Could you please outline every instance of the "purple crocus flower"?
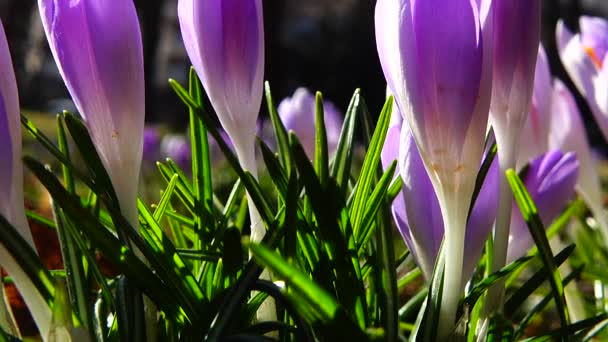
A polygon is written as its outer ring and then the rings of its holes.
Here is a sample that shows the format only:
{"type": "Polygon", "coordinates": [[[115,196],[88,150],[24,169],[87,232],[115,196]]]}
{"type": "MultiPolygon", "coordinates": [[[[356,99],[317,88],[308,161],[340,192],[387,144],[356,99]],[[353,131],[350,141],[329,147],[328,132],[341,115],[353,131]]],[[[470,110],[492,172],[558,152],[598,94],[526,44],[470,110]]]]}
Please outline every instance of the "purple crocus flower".
{"type": "Polygon", "coordinates": [[[142,154],[145,110],[143,56],[140,28],[135,7],[131,0],[98,1],[92,0],[38,0],[41,18],[50,47],[61,74],[76,106],[86,122],[98,152],[111,179],[124,215],[135,228],[138,224],[136,202],[142,154]]]}
{"type": "Polygon", "coordinates": [[[175,162],[183,169],[189,169],[192,161],[192,150],[190,145],[190,141],[183,135],[166,135],[161,142],[161,153],[163,156],[171,159],[175,162]]]}
{"type": "Polygon", "coordinates": [[[553,91],[552,78],[546,54],[544,48],[540,45],[538,51],[538,55],[535,72],[534,85],[532,96],[532,100],[527,119],[522,131],[519,142],[520,147],[517,165],[524,165],[534,158],[544,153],[548,150],[549,136],[549,132],[552,120],[552,99],[553,91]]]}
{"type": "MultiPolygon", "coordinates": [[[[410,131],[405,123],[401,129],[397,126],[391,127],[393,133],[401,131],[401,140],[399,145],[385,145],[382,156],[394,160],[394,155],[399,151],[400,172],[403,182],[403,189],[401,195],[396,198],[392,205],[392,214],[398,229],[421,269],[426,279],[430,280],[443,237],[445,228],[442,217],[440,205],[431,181],[423,163],[410,131]]],[[[460,290],[462,290],[466,282],[476,267],[495,218],[498,201],[498,163],[494,160],[476,201],[466,227],[465,249],[463,267],[463,279],[460,290]]]]}
{"type": "MultiPolygon", "coordinates": [[[[263,93],[264,55],[264,38],[262,0],[178,0],[178,15],[183,39],[189,57],[218,116],[220,123],[231,138],[241,165],[256,177],[257,167],[255,156],[255,136],[257,128],[257,121],[263,93]]],[[[260,241],[265,232],[255,206],[250,202],[249,208],[252,230],[252,241],[260,241]]]]}
{"type": "Polygon", "coordinates": [[[596,219],[600,225],[600,230],[604,237],[605,241],[608,241],[608,217],[605,212],[603,206],[603,198],[602,189],[599,176],[593,159],[590,146],[587,140],[587,136],[582,118],[573,95],[569,90],[560,80],[556,80],[553,91],[553,104],[552,109],[553,115],[549,138],[549,144],[551,149],[559,149],[566,152],[575,152],[579,163],[579,170],[580,176],[576,185],[576,189],[588,206],[596,219]]]}
{"type": "Polygon", "coordinates": [[[606,61],[608,57],[607,51],[608,41],[608,21],[601,18],[582,16],[580,20],[580,34],[573,35],[562,21],[558,22],[556,33],[559,53],[563,64],[577,88],[586,99],[595,118],[605,138],[608,139],[608,90],[608,69],[606,61]]]}
{"type": "MultiPolygon", "coordinates": [[[[554,150],[532,161],[523,178],[524,183],[536,205],[543,224],[547,226],[557,217],[568,201],[574,197],[574,188],[578,178],[579,164],[574,153],[563,153],[558,150],[554,150]]],[[[510,262],[524,256],[534,244],[533,239],[518,207],[514,205],[512,213],[507,259],[510,262]]]]}
{"type": "MultiPolygon", "coordinates": [[[[540,36],[540,0],[508,0],[506,1],[494,1],[493,72],[492,99],[490,113],[490,119],[497,141],[500,173],[499,207],[494,232],[494,246],[493,271],[498,271],[505,265],[512,207],[512,193],[505,175],[506,170],[515,168],[519,152],[519,138],[527,118],[534,86],[534,71],[537,59],[540,36]]],[[[488,307],[500,309],[503,295],[504,285],[498,285],[490,292],[488,307]]]]}
{"type": "MultiPolygon", "coordinates": [[[[16,81],[8,45],[2,23],[0,22],[0,157],[2,161],[0,165],[0,214],[17,229],[26,242],[36,251],[32,235],[25,216],[23,186],[23,165],[21,159],[21,142],[22,138],[21,131],[19,102],[16,81]]],[[[23,269],[19,265],[15,259],[1,243],[0,246],[0,267],[4,268],[14,281],[28,307],[41,334],[45,340],[49,332],[51,320],[51,312],[46,302],[23,269]]]]}
{"type": "MultiPolygon", "coordinates": [[[[286,129],[294,131],[300,140],[308,157],[313,159],[315,150],[315,139],[316,135],[315,124],[316,120],[315,111],[316,100],[314,95],[305,88],[298,88],[291,97],[286,98],[282,100],[278,107],[278,113],[286,129]]],[[[324,120],[326,128],[328,147],[330,153],[335,150],[339,141],[342,125],[342,115],[332,102],[328,101],[324,101],[323,105],[324,111],[324,120]]]]}
{"type": "Polygon", "coordinates": [[[449,1],[427,0],[377,0],[375,14],[376,41],[381,65],[390,90],[412,134],[440,204],[443,220],[447,226],[445,230],[445,279],[439,323],[439,338],[446,338],[452,331],[457,306],[461,296],[460,286],[462,281],[466,219],[469,208],[469,201],[463,199],[471,198],[482,155],[489,108],[491,83],[491,59],[487,54],[492,40],[491,31],[492,5],[487,1],[455,0],[449,1]]]}
{"type": "Polygon", "coordinates": [[[143,160],[147,162],[153,163],[159,160],[160,155],[161,135],[157,127],[145,127],[144,131],[143,142],[143,160]]]}

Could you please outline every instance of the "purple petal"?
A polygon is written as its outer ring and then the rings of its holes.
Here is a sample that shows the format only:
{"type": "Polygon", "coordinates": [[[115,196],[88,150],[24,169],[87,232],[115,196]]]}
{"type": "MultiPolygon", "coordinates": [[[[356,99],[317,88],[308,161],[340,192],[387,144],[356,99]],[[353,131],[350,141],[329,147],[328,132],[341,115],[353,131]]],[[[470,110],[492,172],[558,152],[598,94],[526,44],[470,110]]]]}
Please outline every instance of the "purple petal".
{"type": "Polygon", "coordinates": [[[166,157],[171,159],[177,163],[181,168],[186,170],[189,169],[191,161],[191,148],[188,140],[185,136],[181,135],[168,135],[163,138],[161,145],[161,153],[166,157]]]}
{"type": "MultiPolygon", "coordinates": [[[[430,279],[435,261],[444,235],[444,227],[442,215],[438,199],[409,129],[405,125],[401,137],[400,155],[399,159],[401,176],[403,181],[402,195],[393,202],[392,209],[394,219],[401,234],[408,247],[415,257],[426,278],[430,279]]],[[[498,203],[498,183],[499,175],[496,157],[489,170],[473,208],[466,229],[465,255],[463,265],[463,272],[467,279],[472,273],[478,262],[495,219],[498,203]]]]}
{"type": "Polygon", "coordinates": [[[608,76],[604,71],[600,70],[583,45],[580,34],[574,35],[568,30],[563,22],[559,20],[556,32],[558,49],[561,60],[564,66],[576,87],[586,99],[593,114],[605,138],[608,138],[608,96],[605,91],[608,84],[608,76]]]}
{"type": "Polygon", "coordinates": [[[129,0],[99,1],[68,0],[39,0],[39,8],[46,35],[60,72],[78,109],[86,120],[92,137],[111,178],[122,206],[134,207],[142,155],[143,135],[145,110],[144,103],[144,77],[141,35],[136,11],[133,2],[129,0]]]}
{"type": "Polygon", "coordinates": [[[463,274],[468,278],[473,272],[475,268],[479,263],[479,259],[483,251],[487,239],[492,229],[496,217],[498,206],[499,180],[500,174],[498,164],[498,158],[495,157],[486,176],[472,210],[467,225],[465,239],[465,253],[463,270],[463,274]]]}
{"type": "Polygon", "coordinates": [[[223,127],[237,144],[248,144],[254,140],[257,118],[262,98],[264,63],[264,38],[262,8],[262,0],[210,0],[206,1],[178,0],[178,13],[182,35],[189,57],[199,76],[223,127]]]}
{"type": "Polygon", "coordinates": [[[582,45],[589,50],[588,53],[592,53],[595,60],[601,65],[608,50],[608,22],[606,19],[597,17],[581,16],[579,21],[580,25],[582,45]]]}
{"type": "Polygon", "coordinates": [[[513,0],[495,2],[494,8],[493,77],[491,110],[490,119],[495,131],[499,146],[506,145],[505,149],[511,149],[514,142],[520,135],[528,114],[534,83],[534,71],[537,58],[540,35],[540,0],[513,0]]]}
{"type": "Polygon", "coordinates": [[[22,142],[22,135],[19,102],[17,90],[17,86],[9,49],[2,24],[0,21],[0,138],[4,139],[0,148],[0,154],[4,161],[0,167],[0,193],[0,197],[3,197],[4,204],[0,204],[0,209],[5,218],[18,229],[22,237],[34,248],[34,242],[25,215],[24,204],[23,183],[22,142]]]}
{"type": "Polygon", "coordinates": [[[324,119],[325,125],[328,144],[328,148],[332,154],[337,148],[342,130],[343,122],[343,116],[341,112],[332,102],[328,101],[324,101],[324,119]]]}
{"type": "MultiPolygon", "coordinates": [[[[523,179],[527,189],[537,206],[538,212],[544,225],[548,226],[559,214],[566,204],[574,196],[574,187],[577,181],[579,164],[574,153],[568,153],[564,154],[558,150],[554,150],[532,161],[523,179]]],[[[509,246],[507,260],[512,261],[525,255],[534,243],[524,220],[518,207],[514,204],[513,209],[509,246]]]]}
{"type": "Polygon", "coordinates": [[[534,87],[532,97],[532,101],[526,122],[520,137],[520,152],[518,164],[523,164],[547,151],[549,139],[549,132],[551,125],[552,115],[551,110],[552,100],[552,79],[546,54],[542,46],[539,46],[538,55],[535,72],[534,87]]]}
{"type": "Polygon", "coordinates": [[[585,201],[591,209],[603,210],[602,206],[603,198],[599,176],[592,155],[591,150],[581,115],[574,98],[572,94],[569,90],[560,80],[556,80],[553,95],[553,115],[551,126],[549,143],[551,149],[559,149],[565,152],[574,152],[579,162],[579,171],[580,177],[578,178],[577,189],[585,201]]]}
{"type": "MultiPolygon", "coordinates": [[[[416,83],[419,87],[420,97],[413,99],[413,117],[409,121],[414,135],[422,138],[421,142],[445,149],[450,145],[464,142],[472,119],[477,102],[482,74],[482,61],[483,55],[480,26],[477,10],[473,7],[470,1],[455,0],[439,4],[434,1],[417,1],[413,7],[413,21],[416,41],[417,67],[416,83]]],[[[441,153],[430,151],[440,157],[441,153]]],[[[411,81],[409,77],[405,82],[411,81]]]]}
{"type": "Polygon", "coordinates": [[[380,0],[376,2],[375,15],[375,26],[377,50],[383,71],[390,91],[395,97],[395,101],[400,108],[402,115],[411,115],[413,99],[417,98],[417,88],[415,41],[412,13],[413,0],[398,1],[394,0],[380,0]]]}
{"type": "Polygon", "coordinates": [[[401,126],[393,126],[389,127],[383,148],[381,154],[381,160],[384,171],[389,167],[392,162],[396,160],[399,156],[399,151],[401,130],[401,126]]]}
{"type": "Polygon", "coordinates": [[[444,227],[440,206],[432,184],[421,158],[409,128],[404,124],[402,128],[399,153],[400,171],[403,182],[403,204],[405,208],[405,222],[409,228],[402,226],[401,234],[406,242],[410,241],[408,248],[412,251],[416,250],[417,262],[426,278],[430,279],[438,252],[443,239],[444,227]]]}
{"type": "Polygon", "coordinates": [[[9,207],[11,196],[13,169],[13,142],[12,142],[8,119],[8,113],[5,106],[2,94],[0,92],[0,139],[3,139],[0,143],[0,158],[5,161],[0,164],[0,213],[7,218],[13,215],[7,215],[10,211],[9,207]]]}
{"type": "Polygon", "coordinates": [[[147,127],[144,129],[143,148],[143,159],[150,162],[154,162],[158,160],[159,156],[161,138],[159,130],[155,127],[147,127]]]}
{"type": "MultiPolygon", "coordinates": [[[[315,120],[316,122],[316,101],[314,95],[304,88],[298,88],[294,93],[292,97],[284,99],[278,106],[278,113],[286,129],[294,131],[302,144],[308,157],[312,159],[314,157],[316,133],[315,120]]],[[[342,116],[335,106],[330,101],[324,101],[323,105],[324,109],[324,119],[328,144],[328,148],[330,153],[336,149],[340,136],[342,125],[342,116]]]]}
{"type": "MultiPolygon", "coordinates": [[[[3,140],[0,143],[0,156],[3,161],[0,165],[0,211],[7,219],[11,219],[10,208],[13,185],[13,176],[15,172],[14,164],[20,158],[20,133],[19,136],[19,140],[16,139],[15,128],[15,118],[19,113],[16,84],[10,53],[4,30],[0,21],[0,138],[3,140]],[[18,144],[19,151],[14,150],[18,144]],[[18,156],[14,155],[18,152],[18,156]]],[[[16,126],[19,130],[20,131],[20,126],[16,126]]]]}

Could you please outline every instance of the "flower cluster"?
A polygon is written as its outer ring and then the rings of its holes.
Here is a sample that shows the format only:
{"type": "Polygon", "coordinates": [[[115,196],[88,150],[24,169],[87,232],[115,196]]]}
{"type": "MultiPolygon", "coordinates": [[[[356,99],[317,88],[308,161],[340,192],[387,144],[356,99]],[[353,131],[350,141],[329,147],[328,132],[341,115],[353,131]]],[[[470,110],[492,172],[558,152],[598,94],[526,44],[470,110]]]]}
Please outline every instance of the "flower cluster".
{"type": "MultiPolygon", "coordinates": [[[[258,120],[264,87],[264,20],[261,0],[179,0],[177,9],[182,37],[194,68],[189,91],[175,89],[191,110],[192,139],[170,134],[163,137],[156,129],[145,129],[143,48],[137,12],[132,0],[37,0],[44,30],[60,73],[82,118],[111,186],[112,198],[90,196],[82,218],[94,211],[103,223],[94,228],[113,226],[90,239],[115,252],[116,263],[139,266],[131,274],[155,280],[168,275],[178,277],[159,280],[161,291],[143,291],[161,305],[162,316],[123,277],[117,281],[117,300],[145,308],[147,322],[159,320],[168,330],[183,328],[189,338],[210,327],[209,338],[228,326],[218,299],[230,301],[249,290],[279,289],[268,271],[244,262],[249,259],[226,247],[241,249],[243,216],[248,208],[251,242],[244,241],[261,263],[293,283],[274,292],[319,297],[320,307],[299,307],[313,327],[323,320],[355,323],[360,330],[389,316],[384,309],[369,309],[365,301],[376,302],[390,294],[370,294],[370,273],[377,272],[375,286],[386,286],[388,278],[370,260],[394,267],[394,254],[382,230],[372,244],[370,231],[384,227],[379,207],[393,190],[396,196],[390,207],[394,223],[427,282],[442,282],[436,338],[447,339],[452,335],[464,290],[475,272],[490,236],[494,242],[487,269],[496,272],[527,254],[535,243],[510,187],[508,174],[515,170],[537,208],[541,225],[549,226],[578,192],[592,211],[608,243],[608,218],[603,209],[601,188],[574,96],[561,81],[552,78],[544,49],[540,45],[540,0],[378,0],[375,9],[375,28],[378,53],[390,95],[361,170],[360,182],[349,184],[356,110],[350,110],[346,122],[334,104],[301,88],[280,103],[272,124],[258,120]],[[154,161],[166,156],[177,162],[171,173],[159,165],[168,183],[168,193],[153,214],[137,199],[142,160],[154,161]],[[241,183],[236,183],[225,207],[211,189],[211,170],[197,170],[222,149],[236,167],[246,190],[240,210],[235,209],[241,183]],[[269,142],[273,135],[282,144],[275,155],[262,151],[278,196],[275,214],[257,181],[259,171],[256,135],[269,142]],[[159,226],[174,190],[194,219],[172,212],[171,240],[159,226]],[[210,101],[223,130],[206,126],[200,84],[210,101]],[[164,289],[177,290],[175,307],[163,300],[164,289]],[[373,180],[379,162],[387,171],[378,181],[373,180]],[[178,168],[192,165],[192,183],[178,168]],[[137,231],[123,234],[120,218],[137,231]],[[310,275],[291,269],[291,263],[305,266],[310,275]],[[273,250],[283,250],[288,263],[274,257],[273,250]],[[206,129],[212,129],[217,141],[208,141],[206,129]],[[204,310],[213,304],[218,318],[204,310]],[[322,280],[322,286],[308,284],[312,278],[322,280]],[[388,187],[398,177],[401,189],[388,187]],[[106,241],[125,243],[119,249],[106,241]],[[332,302],[331,290],[342,303],[332,302]],[[186,234],[174,226],[188,226],[186,234]],[[151,273],[147,265],[161,266],[151,273]],[[204,154],[196,143],[207,146],[204,154]],[[144,243],[156,247],[151,253],[144,243]]],[[[0,158],[0,224],[14,226],[27,247],[36,251],[23,206],[23,170],[18,92],[6,37],[0,24],[0,158]]],[[[580,34],[573,35],[560,21],[557,28],[557,41],[563,63],[579,91],[585,96],[604,135],[608,140],[608,21],[583,16],[580,34]]],[[[43,294],[8,245],[0,242],[0,261],[22,294],[45,341],[57,323],[43,294]]],[[[251,314],[259,320],[277,320],[274,301],[254,292],[251,314]]],[[[484,315],[503,310],[504,284],[493,280],[484,315]]],[[[82,207],[73,188],[55,213],[57,222],[82,207]]],[[[104,180],[95,169],[85,183],[93,193],[104,180]]],[[[53,197],[63,194],[51,179],[44,184],[53,197]]],[[[64,165],[67,153],[50,148],[64,165]]],[[[66,174],[82,172],[65,164],[66,174]]],[[[120,324],[134,318],[119,316],[120,324]]],[[[237,311],[233,302],[224,308],[237,311]]]]}

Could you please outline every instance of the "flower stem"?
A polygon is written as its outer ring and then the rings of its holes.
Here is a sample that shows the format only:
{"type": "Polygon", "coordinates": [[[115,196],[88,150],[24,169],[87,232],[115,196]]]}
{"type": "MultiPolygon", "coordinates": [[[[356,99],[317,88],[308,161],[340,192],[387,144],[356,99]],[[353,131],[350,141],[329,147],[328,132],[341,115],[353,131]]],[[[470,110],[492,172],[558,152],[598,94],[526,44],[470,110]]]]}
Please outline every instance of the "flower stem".
{"type": "MultiPolygon", "coordinates": [[[[502,143],[497,134],[497,139],[499,151],[498,155],[500,176],[499,177],[499,201],[494,233],[493,246],[492,271],[495,272],[505,267],[509,240],[512,207],[513,201],[512,191],[506,177],[506,171],[515,167],[517,152],[516,154],[514,143],[508,139],[502,143]]],[[[488,313],[496,311],[501,312],[503,308],[504,300],[504,281],[500,281],[489,290],[484,312],[488,313]]]]}
{"type": "Polygon", "coordinates": [[[2,262],[2,266],[11,277],[32,315],[34,321],[39,330],[41,336],[43,340],[46,340],[50,330],[50,325],[52,317],[51,311],[48,305],[29,277],[5,247],[0,243],[0,259],[2,262]]]}
{"type": "Polygon", "coordinates": [[[445,230],[445,257],[444,280],[438,329],[438,340],[444,340],[450,337],[454,329],[458,304],[462,296],[462,286],[463,280],[462,276],[464,255],[464,250],[466,219],[468,208],[459,206],[457,198],[448,198],[442,207],[442,212],[445,230]]]}
{"type": "MultiPolygon", "coordinates": [[[[243,169],[250,172],[253,176],[257,178],[257,163],[255,157],[255,145],[253,141],[248,144],[238,144],[236,140],[233,140],[237,156],[243,169]]],[[[248,193],[248,204],[251,226],[251,241],[258,243],[262,240],[265,234],[265,228],[261,216],[254,203],[252,201],[248,193]]],[[[257,314],[257,319],[259,322],[268,321],[275,321],[277,317],[276,314],[276,306],[274,300],[270,297],[260,305],[257,314]]],[[[270,273],[265,269],[259,277],[264,280],[271,280],[270,273]]]]}

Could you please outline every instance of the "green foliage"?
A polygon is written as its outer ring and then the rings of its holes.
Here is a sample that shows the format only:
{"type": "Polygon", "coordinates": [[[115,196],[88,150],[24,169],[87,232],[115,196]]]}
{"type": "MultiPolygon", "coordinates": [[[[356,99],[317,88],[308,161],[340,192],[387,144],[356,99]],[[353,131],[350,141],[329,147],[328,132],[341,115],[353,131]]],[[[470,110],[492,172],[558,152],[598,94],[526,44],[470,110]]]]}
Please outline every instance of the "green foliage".
{"type": "MultiPolygon", "coordinates": [[[[443,282],[443,259],[436,260],[435,275],[427,285],[392,224],[390,204],[400,193],[402,184],[395,161],[384,171],[379,160],[394,106],[392,96],[386,101],[375,126],[359,90],[355,91],[347,111],[336,152],[328,148],[321,93],[316,94],[315,156],[310,160],[296,135],[287,131],[279,117],[268,83],[265,87],[266,104],[276,138],[276,151],[259,138],[257,142],[269,185],[263,183],[244,170],[215,125],[213,114],[204,104],[205,95],[194,70],[190,71],[188,90],[173,80],[169,83],[188,109],[192,150],[192,170],[183,170],[170,159],[156,163],[163,186],[158,202],[151,206],[142,199],[138,200],[139,225],[133,228],[123,217],[112,184],[89,135],[85,123],[69,113],[57,116],[57,143],[42,133],[33,122],[22,116],[23,127],[57,160],[61,173],[56,173],[30,156],[23,158],[26,166],[53,197],[53,220],[32,212],[27,216],[58,234],[65,270],[55,275],[61,281],[55,281],[34,252],[5,219],[0,217],[0,238],[53,309],[61,327],[74,325],[95,341],[124,341],[151,339],[150,332],[163,341],[235,340],[326,341],[343,340],[364,341],[435,341],[443,282]],[[213,136],[237,178],[229,186],[228,193],[218,192],[212,178],[213,166],[207,134],[213,136]],[[267,234],[259,243],[250,242],[246,207],[249,199],[259,211],[267,234]],[[255,314],[269,297],[276,303],[276,320],[259,322],[255,314]],[[97,264],[98,253],[110,262],[114,272],[110,274],[97,264]],[[358,159],[356,135],[361,131],[365,155],[358,159]],[[261,279],[264,268],[272,274],[273,282],[261,279]],[[75,158],[84,161],[83,167],[76,167],[75,158]],[[149,310],[158,310],[159,316],[145,314],[149,310]]],[[[608,321],[602,307],[590,311],[589,318],[572,324],[563,287],[582,278],[607,281],[608,253],[575,249],[573,244],[554,256],[547,239],[558,233],[575,217],[583,227],[577,236],[577,245],[598,244],[593,231],[585,224],[582,201],[574,201],[546,232],[535,206],[516,173],[507,174],[517,201],[537,246],[529,255],[516,261],[493,274],[484,274],[492,245],[491,240],[462,299],[454,339],[514,341],[525,337],[525,328],[546,317],[550,302],[555,304],[561,326],[555,330],[545,329],[540,340],[561,336],[567,340],[590,339],[601,334],[608,321]],[[509,289],[504,312],[489,317],[482,309],[487,289],[506,278],[509,289]],[[557,268],[569,262],[574,269],[562,278],[557,268]],[[540,298],[531,309],[525,307],[533,297],[540,298]],[[599,258],[606,264],[588,265],[599,258]]],[[[476,198],[497,150],[493,145],[481,166],[472,202],[476,198]]],[[[0,341],[13,338],[0,329],[0,341]]]]}

